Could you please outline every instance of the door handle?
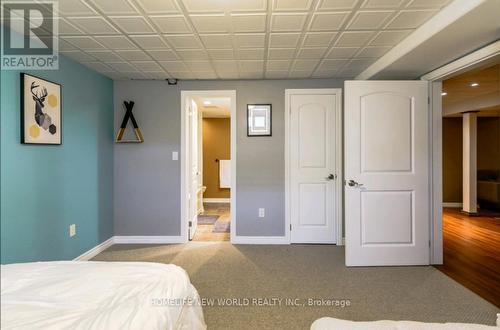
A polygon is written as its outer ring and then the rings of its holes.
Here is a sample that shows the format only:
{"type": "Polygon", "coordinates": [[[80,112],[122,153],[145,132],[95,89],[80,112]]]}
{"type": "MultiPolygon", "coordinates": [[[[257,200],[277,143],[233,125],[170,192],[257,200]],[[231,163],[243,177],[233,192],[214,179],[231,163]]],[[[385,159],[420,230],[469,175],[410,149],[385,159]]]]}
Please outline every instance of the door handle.
{"type": "Polygon", "coordinates": [[[326,178],[326,180],[331,180],[329,181],[334,180],[336,179],[336,175],[332,174],[329,174],[326,178]]]}
{"type": "Polygon", "coordinates": [[[364,185],[353,180],[349,180],[347,183],[348,186],[353,187],[361,187],[364,185]]]}

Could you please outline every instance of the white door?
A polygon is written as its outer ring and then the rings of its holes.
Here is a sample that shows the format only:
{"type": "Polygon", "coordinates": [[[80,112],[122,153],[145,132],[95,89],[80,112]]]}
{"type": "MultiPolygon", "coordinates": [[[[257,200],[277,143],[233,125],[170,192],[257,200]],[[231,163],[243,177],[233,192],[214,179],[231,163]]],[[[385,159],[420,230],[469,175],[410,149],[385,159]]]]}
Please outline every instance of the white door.
{"type": "Polygon", "coordinates": [[[429,129],[428,83],[421,81],[347,81],[345,85],[345,210],[346,236],[346,266],[405,265],[429,265],[429,129]]]}
{"type": "Polygon", "coordinates": [[[337,207],[336,184],[338,175],[336,167],[336,148],[337,144],[336,119],[341,97],[339,91],[326,90],[313,93],[306,90],[292,92],[289,98],[290,108],[290,143],[289,141],[290,196],[291,243],[336,243],[336,211],[337,207]]]}
{"type": "Polygon", "coordinates": [[[198,194],[200,175],[198,155],[199,151],[198,146],[198,111],[196,103],[191,99],[189,107],[189,132],[190,144],[189,148],[190,168],[190,178],[189,207],[189,239],[192,240],[197,228],[198,204],[198,194]]]}

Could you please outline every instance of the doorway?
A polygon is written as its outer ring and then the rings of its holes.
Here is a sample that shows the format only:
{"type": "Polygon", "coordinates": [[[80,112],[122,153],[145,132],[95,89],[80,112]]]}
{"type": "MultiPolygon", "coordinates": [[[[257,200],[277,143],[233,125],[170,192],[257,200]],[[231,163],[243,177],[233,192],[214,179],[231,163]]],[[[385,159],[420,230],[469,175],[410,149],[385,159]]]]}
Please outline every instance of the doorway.
{"type": "Polygon", "coordinates": [[[235,233],[236,195],[235,187],[236,179],[236,91],[181,91],[182,126],[181,148],[181,231],[184,241],[192,240],[197,241],[232,241],[235,233]]]}

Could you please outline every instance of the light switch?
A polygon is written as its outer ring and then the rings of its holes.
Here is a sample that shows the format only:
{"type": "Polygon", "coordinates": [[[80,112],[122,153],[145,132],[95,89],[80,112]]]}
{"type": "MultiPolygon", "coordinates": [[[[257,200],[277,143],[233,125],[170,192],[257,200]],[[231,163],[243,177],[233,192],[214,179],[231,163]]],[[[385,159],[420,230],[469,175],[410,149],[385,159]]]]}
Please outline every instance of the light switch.
{"type": "Polygon", "coordinates": [[[172,160],[173,160],[177,161],[178,159],[178,153],[177,151],[173,151],[172,154],[172,160]]]}

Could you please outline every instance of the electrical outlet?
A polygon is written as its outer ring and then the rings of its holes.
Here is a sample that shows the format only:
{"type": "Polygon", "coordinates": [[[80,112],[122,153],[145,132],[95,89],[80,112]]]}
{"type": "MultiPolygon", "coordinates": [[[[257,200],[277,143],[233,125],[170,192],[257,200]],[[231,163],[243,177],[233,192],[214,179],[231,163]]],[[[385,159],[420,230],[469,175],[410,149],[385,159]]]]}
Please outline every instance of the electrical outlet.
{"type": "Polygon", "coordinates": [[[264,218],[265,216],[265,209],[263,208],[259,208],[258,215],[260,218],[264,218]]]}
{"type": "Polygon", "coordinates": [[[69,228],[69,233],[70,237],[72,237],[76,235],[76,226],[75,224],[71,224],[69,228]]]}

